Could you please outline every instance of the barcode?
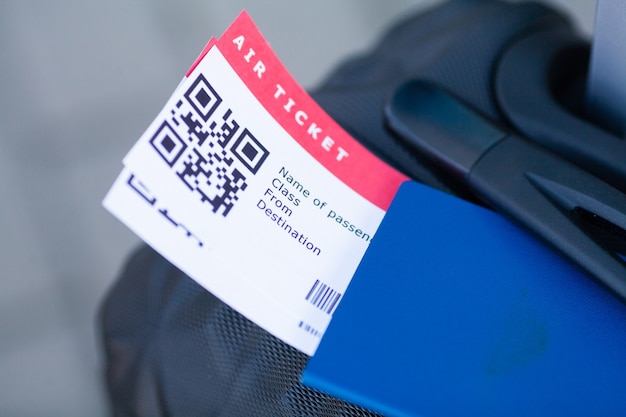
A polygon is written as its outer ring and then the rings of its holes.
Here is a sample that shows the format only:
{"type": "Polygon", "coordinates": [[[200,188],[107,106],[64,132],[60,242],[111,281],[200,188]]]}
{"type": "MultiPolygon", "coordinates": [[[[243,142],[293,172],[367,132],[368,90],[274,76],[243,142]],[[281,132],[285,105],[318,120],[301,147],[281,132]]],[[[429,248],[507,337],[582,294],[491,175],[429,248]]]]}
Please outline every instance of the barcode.
{"type": "Polygon", "coordinates": [[[342,294],[336,291],[326,284],[318,280],[312,286],[305,299],[318,308],[328,314],[332,314],[340,299],[342,294]]]}
{"type": "Polygon", "coordinates": [[[235,117],[231,108],[227,106],[216,90],[201,73],[169,112],[168,116],[159,126],[149,141],[153,148],[192,192],[197,192],[201,200],[212,207],[212,212],[227,216],[240,195],[247,187],[247,176],[256,174],[269,155],[269,151],[248,128],[242,127],[235,117]]]}

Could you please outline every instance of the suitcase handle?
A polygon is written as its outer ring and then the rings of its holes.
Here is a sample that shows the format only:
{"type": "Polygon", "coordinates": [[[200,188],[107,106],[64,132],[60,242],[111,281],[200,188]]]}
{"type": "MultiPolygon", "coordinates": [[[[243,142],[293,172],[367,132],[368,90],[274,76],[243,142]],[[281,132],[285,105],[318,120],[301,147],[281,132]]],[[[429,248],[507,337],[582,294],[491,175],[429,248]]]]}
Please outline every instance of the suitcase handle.
{"type": "Polygon", "coordinates": [[[590,45],[570,31],[558,29],[532,33],[511,45],[503,55],[496,67],[495,84],[496,99],[501,110],[509,121],[528,138],[549,149],[597,176],[624,192],[626,188],[626,141],[617,134],[595,124],[586,117],[584,100],[590,45]]]}

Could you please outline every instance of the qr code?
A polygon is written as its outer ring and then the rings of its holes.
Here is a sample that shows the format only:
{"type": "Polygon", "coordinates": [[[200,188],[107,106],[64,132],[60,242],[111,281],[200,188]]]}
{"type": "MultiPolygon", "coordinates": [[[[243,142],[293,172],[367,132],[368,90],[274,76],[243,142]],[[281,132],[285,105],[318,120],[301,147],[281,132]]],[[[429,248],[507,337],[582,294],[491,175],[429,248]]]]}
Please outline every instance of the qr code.
{"type": "Polygon", "coordinates": [[[197,193],[202,201],[210,205],[213,212],[227,216],[239,198],[239,194],[246,189],[248,177],[257,173],[270,153],[248,128],[241,126],[230,107],[226,105],[214,87],[201,73],[170,110],[168,116],[151,136],[150,143],[154,149],[190,190],[197,193]]]}

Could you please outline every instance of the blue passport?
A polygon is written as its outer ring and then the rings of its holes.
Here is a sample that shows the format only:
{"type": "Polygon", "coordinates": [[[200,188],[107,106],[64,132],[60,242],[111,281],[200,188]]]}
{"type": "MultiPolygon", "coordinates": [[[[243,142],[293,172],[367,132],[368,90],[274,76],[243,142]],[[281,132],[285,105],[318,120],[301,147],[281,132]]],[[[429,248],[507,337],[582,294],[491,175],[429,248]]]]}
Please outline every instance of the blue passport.
{"type": "Polygon", "coordinates": [[[316,353],[310,360],[302,376],[304,384],[382,414],[392,416],[591,416],[626,416],[626,307],[606,290],[533,238],[497,214],[414,182],[407,182],[401,187],[362,261],[316,353]]]}

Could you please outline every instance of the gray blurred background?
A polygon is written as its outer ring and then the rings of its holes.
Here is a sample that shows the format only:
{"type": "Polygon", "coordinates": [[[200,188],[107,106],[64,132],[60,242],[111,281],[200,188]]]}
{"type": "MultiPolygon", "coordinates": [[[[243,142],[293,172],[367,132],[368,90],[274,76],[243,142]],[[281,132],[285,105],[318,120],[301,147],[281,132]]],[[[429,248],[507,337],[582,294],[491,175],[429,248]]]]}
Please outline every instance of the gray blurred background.
{"type": "MultiPolygon", "coordinates": [[[[243,8],[247,9],[288,69],[305,88],[315,86],[341,58],[364,49],[396,18],[439,1],[398,0],[378,1],[340,0],[293,1],[135,0],[64,0],[0,0],[0,223],[0,416],[105,416],[109,414],[101,380],[102,360],[95,322],[96,309],[132,248],[140,241],[101,207],[101,201],[122,166],[121,159],[159,110],[211,35],[219,35],[243,8]]],[[[595,0],[551,1],[568,11],[587,35],[592,32],[595,0]]]]}

